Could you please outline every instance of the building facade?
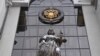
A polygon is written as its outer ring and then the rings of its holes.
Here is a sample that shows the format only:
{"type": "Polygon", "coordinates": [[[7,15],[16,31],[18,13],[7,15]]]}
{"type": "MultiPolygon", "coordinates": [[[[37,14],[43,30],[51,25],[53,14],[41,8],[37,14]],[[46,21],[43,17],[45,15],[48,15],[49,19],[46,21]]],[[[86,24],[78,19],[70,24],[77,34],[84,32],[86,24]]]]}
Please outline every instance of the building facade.
{"type": "MultiPolygon", "coordinates": [[[[11,50],[13,50],[13,46],[16,32],[17,27],[20,14],[21,8],[21,7],[25,6],[24,7],[30,6],[29,5],[30,0],[20,1],[14,0],[10,1],[12,0],[0,0],[0,56],[11,56],[13,51],[11,50]]],[[[91,52],[91,56],[99,56],[100,54],[100,43],[99,45],[100,39],[100,32],[99,28],[100,30],[100,24],[99,26],[100,22],[100,0],[81,0],[81,3],[80,1],[79,3],[80,0],[73,0],[73,4],[76,6],[81,6],[82,8],[83,13],[84,17],[84,19],[87,31],[89,42],[91,52]],[[95,3],[91,2],[94,1],[95,1],[95,3]]]]}

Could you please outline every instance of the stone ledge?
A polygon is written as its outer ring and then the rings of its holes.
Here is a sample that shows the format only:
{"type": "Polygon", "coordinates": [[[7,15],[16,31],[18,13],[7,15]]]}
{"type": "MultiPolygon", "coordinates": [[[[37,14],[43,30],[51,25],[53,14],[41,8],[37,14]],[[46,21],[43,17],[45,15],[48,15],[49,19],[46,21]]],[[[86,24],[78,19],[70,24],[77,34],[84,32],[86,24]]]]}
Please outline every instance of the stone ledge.
{"type": "Polygon", "coordinates": [[[74,5],[77,6],[84,6],[91,5],[91,1],[89,0],[73,0],[74,5]]]}
{"type": "Polygon", "coordinates": [[[11,6],[17,6],[24,7],[28,7],[30,3],[30,0],[12,0],[12,4],[14,5],[11,6]]]}

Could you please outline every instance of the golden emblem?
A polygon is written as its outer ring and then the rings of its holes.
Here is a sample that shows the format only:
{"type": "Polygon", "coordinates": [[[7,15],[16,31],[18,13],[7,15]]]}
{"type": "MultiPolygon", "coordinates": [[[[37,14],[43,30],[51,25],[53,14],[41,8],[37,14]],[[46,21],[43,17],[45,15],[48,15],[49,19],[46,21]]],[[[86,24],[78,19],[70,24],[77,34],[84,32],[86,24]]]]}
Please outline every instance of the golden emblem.
{"type": "Polygon", "coordinates": [[[59,15],[59,11],[55,9],[48,9],[44,11],[43,14],[46,18],[51,20],[57,18],[59,15]]]}

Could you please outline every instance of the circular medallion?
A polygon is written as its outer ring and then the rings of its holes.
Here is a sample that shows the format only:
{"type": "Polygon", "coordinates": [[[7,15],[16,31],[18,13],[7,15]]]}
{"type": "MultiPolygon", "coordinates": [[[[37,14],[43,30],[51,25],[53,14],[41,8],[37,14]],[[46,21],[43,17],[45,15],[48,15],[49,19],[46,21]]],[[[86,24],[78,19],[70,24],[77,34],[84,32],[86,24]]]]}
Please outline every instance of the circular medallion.
{"type": "Polygon", "coordinates": [[[64,18],[64,14],[61,10],[54,8],[47,8],[45,9],[41,11],[40,11],[39,15],[39,19],[42,23],[49,24],[56,24],[61,22],[64,18]]]}

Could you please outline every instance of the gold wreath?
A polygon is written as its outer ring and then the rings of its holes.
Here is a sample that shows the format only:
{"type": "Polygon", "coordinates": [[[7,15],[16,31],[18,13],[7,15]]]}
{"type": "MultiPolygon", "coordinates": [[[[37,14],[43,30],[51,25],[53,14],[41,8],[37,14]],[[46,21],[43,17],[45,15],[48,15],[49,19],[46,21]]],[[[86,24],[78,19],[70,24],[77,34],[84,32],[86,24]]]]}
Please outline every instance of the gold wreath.
{"type": "Polygon", "coordinates": [[[43,14],[47,19],[51,19],[51,20],[58,17],[59,13],[59,11],[54,9],[47,9],[49,10],[45,10],[43,14]]]}

